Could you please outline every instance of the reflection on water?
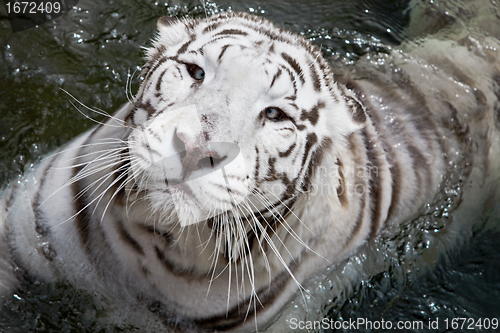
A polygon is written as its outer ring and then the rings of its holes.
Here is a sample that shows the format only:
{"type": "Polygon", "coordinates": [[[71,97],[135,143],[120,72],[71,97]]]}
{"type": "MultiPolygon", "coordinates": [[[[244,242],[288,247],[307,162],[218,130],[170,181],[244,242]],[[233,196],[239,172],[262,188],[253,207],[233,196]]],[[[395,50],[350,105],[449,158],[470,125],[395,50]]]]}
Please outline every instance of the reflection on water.
{"type": "MultiPolygon", "coordinates": [[[[140,46],[149,44],[158,17],[164,15],[197,16],[228,10],[249,12],[263,16],[288,29],[303,35],[319,45],[334,66],[348,66],[365,54],[377,52],[388,53],[405,41],[427,31],[436,31],[448,24],[466,22],[461,9],[471,4],[465,0],[447,1],[429,0],[421,22],[422,30],[410,26],[410,8],[419,1],[401,0],[379,1],[375,0],[251,1],[220,1],[216,3],[178,0],[170,2],[153,1],[98,2],[80,1],[77,8],[55,22],[12,35],[4,17],[0,17],[0,185],[16,178],[48,152],[94,125],[74,109],[67,94],[58,88],[63,88],[87,105],[111,112],[127,101],[126,82],[132,78],[131,92],[136,91],[139,83],[138,75],[143,55],[140,46]]],[[[285,319],[301,316],[310,319],[327,318],[337,320],[364,318],[371,320],[427,320],[437,318],[499,318],[500,298],[500,266],[496,265],[500,251],[500,203],[490,203],[491,210],[473,212],[461,210],[462,223],[454,210],[463,187],[460,183],[461,171],[456,171],[447,182],[448,187],[441,198],[393,239],[368,245],[344,267],[337,269],[309,286],[314,297],[308,301],[306,316],[301,300],[297,300],[270,331],[289,331],[285,319]],[[348,274],[354,274],[362,264],[365,270],[351,289],[339,289],[348,274]],[[454,229],[450,227],[452,221],[464,229],[454,229]],[[450,246],[449,239],[461,245],[450,246]]],[[[104,315],[106,310],[94,304],[89,295],[64,284],[48,285],[32,281],[10,298],[0,313],[0,332],[51,331],[129,331],[132,327],[98,327],[93,319],[104,315]]],[[[497,1],[491,1],[488,9],[494,14],[499,12],[497,1]]],[[[81,109],[86,115],[99,119],[98,115],[89,110],[81,109]]]]}

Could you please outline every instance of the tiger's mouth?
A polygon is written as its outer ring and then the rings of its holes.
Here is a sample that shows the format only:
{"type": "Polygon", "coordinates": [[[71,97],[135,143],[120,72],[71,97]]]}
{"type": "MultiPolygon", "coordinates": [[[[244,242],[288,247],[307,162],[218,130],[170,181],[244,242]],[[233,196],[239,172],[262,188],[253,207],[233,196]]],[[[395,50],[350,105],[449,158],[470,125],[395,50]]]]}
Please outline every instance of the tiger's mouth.
{"type": "Polygon", "coordinates": [[[143,191],[151,204],[159,214],[171,218],[162,218],[166,224],[179,223],[182,227],[204,221],[209,218],[229,211],[245,200],[250,192],[246,162],[238,144],[230,142],[201,141],[199,133],[195,130],[192,134],[185,128],[183,129],[170,123],[158,128],[158,122],[162,123],[161,115],[156,118],[154,123],[144,129],[138,128],[134,130],[129,139],[129,151],[131,159],[130,183],[135,184],[139,191],[143,191]]]}
{"type": "Polygon", "coordinates": [[[232,161],[239,154],[239,148],[236,144],[212,142],[205,145],[184,150],[177,154],[180,159],[182,167],[181,176],[182,181],[187,181],[199,177],[201,177],[209,173],[219,170],[232,161]],[[227,145],[230,147],[229,151],[234,150],[238,150],[237,154],[230,154],[234,156],[224,155],[220,153],[221,149],[217,147],[221,145],[227,145]],[[213,146],[214,146],[220,149],[214,149],[213,146]]]}

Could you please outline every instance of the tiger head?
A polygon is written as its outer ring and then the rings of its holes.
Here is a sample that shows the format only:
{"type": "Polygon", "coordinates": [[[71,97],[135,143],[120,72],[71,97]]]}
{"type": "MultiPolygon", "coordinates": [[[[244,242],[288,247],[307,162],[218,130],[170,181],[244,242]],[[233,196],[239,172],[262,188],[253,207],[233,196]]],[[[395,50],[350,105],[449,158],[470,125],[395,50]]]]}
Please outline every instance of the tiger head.
{"type": "Polygon", "coordinates": [[[224,13],[202,20],[163,18],[158,21],[158,33],[152,48],[148,49],[142,84],[127,120],[133,130],[128,140],[132,168],[130,174],[134,187],[146,192],[152,209],[166,216],[157,225],[167,227],[173,222],[184,226],[203,221],[256,218],[276,207],[292,207],[294,200],[303,195],[307,195],[317,181],[315,171],[321,164],[325,153],[335,157],[338,145],[343,145],[348,134],[360,128],[365,116],[363,111],[352,97],[346,97],[345,92],[334,83],[331,70],[318,49],[303,38],[279,29],[265,19],[245,14],[224,13]]]}

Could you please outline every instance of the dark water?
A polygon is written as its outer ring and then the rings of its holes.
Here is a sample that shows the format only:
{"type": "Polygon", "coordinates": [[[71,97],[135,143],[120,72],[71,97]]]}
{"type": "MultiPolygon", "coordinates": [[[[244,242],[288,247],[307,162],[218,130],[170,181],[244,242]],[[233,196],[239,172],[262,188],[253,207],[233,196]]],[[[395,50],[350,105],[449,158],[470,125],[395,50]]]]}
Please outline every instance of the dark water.
{"type": "MultiPolygon", "coordinates": [[[[166,15],[198,17],[219,11],[244,11],[264,16],[284,28],[302,34],[321,47],[326,57],[337,64],[348,65],[367,52],[387,52],[408,38],[409,0],[261,1],[231,1],[207,2],[203,5],[198,1],[80,1],[77,7],[68,14],[42,26],[14,34],[10,30],[5,14],[0,5],[0,185],[15,179],[53,149],[95,125],[85,115],[100,120],[100,116],[82,107],[79,113],[71,104],[72,99],[63,89],[88,106],[112,112],[127,100],[126,87],[128,78],[143,64],[141,46],[148,45],[153,35],[158,17],[166,15]]],[[[493,210],[484,211],[472,223],[471,234],[464,235],[459,245],[449,247],[429,262],[409,269],[402,269],[396,265],[381,273],[361,279],[354,287],[354,292],[337,297],[335,291],[327,290],[334,305],[312,305],[310,309],[327,318],[347,321],[360,318],[376,321],[420,320],[426,322],[439,318],[441,324],[438,330],[413,330],[444,332],[444,319],[463,318],[500,318],[500,234],[497,227],[500,223],[500,203],[492,203],[493,210]]],[[[50,285],[33,282],[10,298],[0,312],[0,332],[96,332],[129,331],[130,327],[100,327],[93,318],[105,315],[105,309],[93,307],[90,296],[65,284],[50,285]]],[[[132,79],[131,92],[137,91],[138,79],[132,79]]],[[[492,0],[492,9],[498,9],[498,3],[492,0]]],[[[286,325],[276,328],[286,332],[286,325]]],[[[475,326],[475,331],[485,330],[475,326]]]]}

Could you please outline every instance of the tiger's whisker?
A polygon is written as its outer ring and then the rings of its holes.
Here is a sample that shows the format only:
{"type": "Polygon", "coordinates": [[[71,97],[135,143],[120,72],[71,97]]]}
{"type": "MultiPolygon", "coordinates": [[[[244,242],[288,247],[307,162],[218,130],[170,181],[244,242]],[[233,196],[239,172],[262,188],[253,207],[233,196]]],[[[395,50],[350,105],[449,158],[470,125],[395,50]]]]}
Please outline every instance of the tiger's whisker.
{"type": "Polygon", "coordinates": [[[83,115],[87,118],[102,125],[113,127],[124,128],[131,128],[121,119],[117,118],[102,110],[98,109],[93,109],[87,106],[81,102],[75,97],[63,88],[59,88],[73,99],[76,102],[81,106],[82,106],[88,110],[98,114],[106,117],[118,123],[118,125],[113,125],[102,123],[99,122],[89,117],[80,111],[72,101],[69,102],[83,115]]]}

